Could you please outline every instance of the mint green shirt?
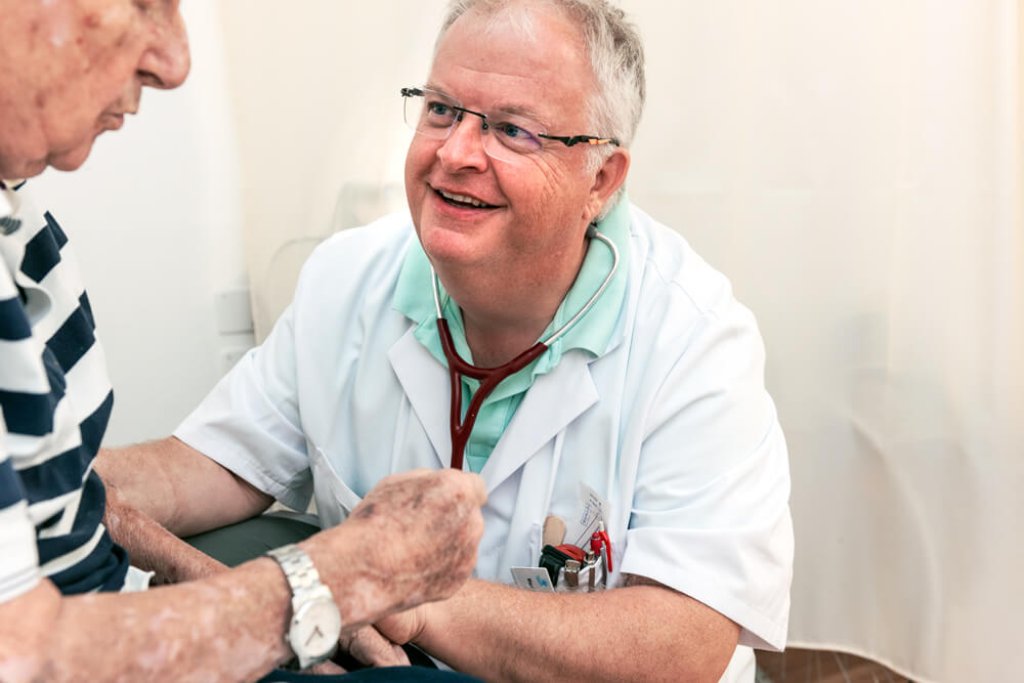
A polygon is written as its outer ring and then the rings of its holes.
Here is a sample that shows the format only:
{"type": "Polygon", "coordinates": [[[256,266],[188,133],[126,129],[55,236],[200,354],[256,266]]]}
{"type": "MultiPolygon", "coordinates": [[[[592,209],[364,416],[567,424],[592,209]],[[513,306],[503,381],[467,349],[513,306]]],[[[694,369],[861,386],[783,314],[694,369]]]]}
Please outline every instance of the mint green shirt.
{"type": "MultiPolygon", "coordinates": [[[[623,197],[607,216],[598,223],[598,230],[613,241],[619,251],[619,267],[606,289],[588,313],[534,362],[502,381],[484,401],[466,447],[466,461],[473,472],[480,472],[513,417],[525,394],[537,377],[551,371],[568,350],[581,349],[596,358],[607,350],[623,307],[626,291],[629,236],[629,202],[623,197]]],[[[430,264],[418,241],[414,241],[406,256],[398,280],[392,307],[419,325],[413,333],[417,339],[443,366],[448,366],[440,342],[431,284],[430,264]]],[[[558,329],[581,309],[605,279],[612,265],[612,255],[607,246],[595,239],[590,243],[580,272],[548,327],[541,335],[542,340],[558,329]]],[[[441,287],[442,310],[448,322],[456,350],[469,363],[473,362],[466,338],[460,309],[441,287]]],[[[462,419],[479,384],[478,380],[462,377],[463,396],[462,419]]]]}

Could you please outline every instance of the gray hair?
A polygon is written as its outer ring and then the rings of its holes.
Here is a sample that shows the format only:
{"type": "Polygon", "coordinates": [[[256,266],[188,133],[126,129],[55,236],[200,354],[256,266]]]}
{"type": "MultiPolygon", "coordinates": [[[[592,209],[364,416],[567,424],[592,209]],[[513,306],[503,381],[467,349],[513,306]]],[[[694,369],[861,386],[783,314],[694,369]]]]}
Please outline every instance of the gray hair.
{"type": "MultiPolygon", "coordinates": [[[[586,133],[617,138],[623,147],[629,147],[635,135],[643,109],[646,93],[643,47],[637,30],[626,18],[623,11],[604,0],[535,0],[535,4],[546,5],[557,9],[579,22],[582,36],[587,47],[593,72],[598,89],[590,104],[589,120],[595,129],[586,133]]],[[[486,16],[502,15],[515,22],[528,34],[532,34],[529,12],[510,11],[532,4],[521,0],[451,0],[437,40],[438,46],[445,34],[458,18],[471,11],[481,11],[486,16]]],[[[609,146],[594,147],[596,166],[612,151],[609,146]]]]}

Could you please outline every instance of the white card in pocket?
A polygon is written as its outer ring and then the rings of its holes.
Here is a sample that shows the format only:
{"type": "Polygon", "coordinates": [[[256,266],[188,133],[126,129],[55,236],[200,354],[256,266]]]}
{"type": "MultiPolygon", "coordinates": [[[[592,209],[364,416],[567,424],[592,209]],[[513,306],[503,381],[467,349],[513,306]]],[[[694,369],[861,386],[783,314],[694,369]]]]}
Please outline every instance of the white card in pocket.
{"type": "Polygon", "coordinates": [[[515,585],[520,588],[527,590],[546,592],[555,592],[547,570],[541,567],[512,567],[511,571],[515,585]]]}
{"type": "Polygon", "coordinates": [[[581,484],[579,505],[575,517],[570,519],[565,537],[567,541],[581,548],[589,548],[589,543],[593,533],[598,530],[599,523],[603,523],[607,529],[607,520],[610,509],[609,503],[590,487],[585,484],[581,484]]]}

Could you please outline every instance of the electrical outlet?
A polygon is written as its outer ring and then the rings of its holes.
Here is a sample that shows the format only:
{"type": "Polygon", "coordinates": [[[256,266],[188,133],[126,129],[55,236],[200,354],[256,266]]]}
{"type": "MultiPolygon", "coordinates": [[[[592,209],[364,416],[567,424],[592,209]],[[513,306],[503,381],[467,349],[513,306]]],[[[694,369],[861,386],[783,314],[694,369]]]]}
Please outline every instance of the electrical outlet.
{"type": "Polygon", "coordinates": [[[248,347],[231,347],[220,350],[220,370],[221,374],[225,374],[233,368],[245,355],[251,349],[248,347]]]}
{"type": "Polygon", "coordinates": [[[215,296],[215,309],[217,329],[220,334],[236,334],[253,332],[254,327],[251,306],[250,293],[248,289],[219,291],[215,296]]]}

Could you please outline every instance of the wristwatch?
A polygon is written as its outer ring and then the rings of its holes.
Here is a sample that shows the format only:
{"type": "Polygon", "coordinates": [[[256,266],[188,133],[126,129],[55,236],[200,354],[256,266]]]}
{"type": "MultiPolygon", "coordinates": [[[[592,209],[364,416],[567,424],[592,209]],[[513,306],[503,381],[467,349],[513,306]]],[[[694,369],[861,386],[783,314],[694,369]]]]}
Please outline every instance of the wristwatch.
{"type": "Polygon", "coordinates": [[[311,558],[298,546],[291,544],[266,552],[278,562],[286,577],[292,592],[292,613],[289,629],[285,639],[296,656],[300,669],[304,669],[324,661],[332,655],[337,647],[342,625],[341,616],[330,588],[322,583],[311,558]]]}

